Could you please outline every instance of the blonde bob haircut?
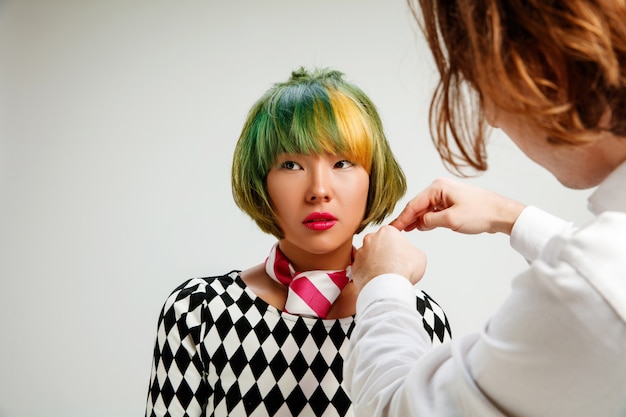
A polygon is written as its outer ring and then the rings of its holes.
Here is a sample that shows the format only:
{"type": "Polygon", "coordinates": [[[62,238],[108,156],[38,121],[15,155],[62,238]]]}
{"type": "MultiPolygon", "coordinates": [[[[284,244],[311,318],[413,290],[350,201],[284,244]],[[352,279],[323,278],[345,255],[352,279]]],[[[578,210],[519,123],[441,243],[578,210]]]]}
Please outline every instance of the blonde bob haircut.
{"type": "Polygon", "coordinates": [[[375,106],[361,89],[345,81],[341,72],[328,69],[316,69],[311,71],[301,68],[293,72],[286,82],[274,84],[251,108],[234,151],[232,167],[232,191],[235,203],[257,223],[261,230],[279,238],[283,238],[267,191],[266,178],[278,155],[282,153],[303,154],[345,154],[352,162],[364,167],[370,176],[367,205],[364,219],[356,233],[360,233],[368,224],[379,224],[392,212],[397,202],[406,193],[406,182],[404,174],[393,155],[383,131],[382,123],[375,106]]]}

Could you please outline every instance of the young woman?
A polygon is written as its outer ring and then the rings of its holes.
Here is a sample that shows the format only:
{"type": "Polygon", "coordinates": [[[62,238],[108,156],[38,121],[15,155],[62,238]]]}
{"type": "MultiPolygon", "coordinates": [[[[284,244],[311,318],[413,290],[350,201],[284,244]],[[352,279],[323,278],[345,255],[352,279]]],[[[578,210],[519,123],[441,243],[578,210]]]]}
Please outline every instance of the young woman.
{"type": "MultiPolygon", "coordinates": [[[[252,107],[234,152],[232,171],[232,186],[234,198],[239,207],[253,218],[261,230],[277,237],[265,261],[251,268],[214,277],[191,279],[176,289],[166,301],[160,316],[147,404],[146,416],[353,416],[351,403],[342,386],[343,360],[354,323],[356,292],[351,280],[351,265],[354,252],[352,237],[369,224],[379,223],[390,213],[406,188],[404,175],[392,155],[374,105],[360,89],[344,80],[341,73],[330,70],[300,71],[294,71],[288,81],[274,85],[252,107]]],[[[430,297],[421,291],[412,289],[414,307],[423,320],[418,326],[426,330],[428,343],[439,343],[450,337],[450,328],[444,313],[430,297]]]]}
{"type": "Polygon", "coordinates": [[[358,297],[357,324],[351,338],[353,348],[346,361],[346,385],[358,416],[526,416],[541,417],[626,416],[626,28],[626,3],[622,1],[564,0],[489,0],[467,1],[420,0],[412,3],[431,47],[441,78],[431,105],[431,129],[441,157],[456,170],[467,167],[486,170],[486,123],[503,130],[528,157],[551,172],[564,186],[576,189],[595,188],[588,205],[597,218],[579,229],[538,209],[456,181],[441,178],[416,196],[394,222],[365,237],[363,247],[356,253],[353,268],[355,285],[362,290],[358,297]],[[424,254],[409,244],[398,230],[428,230],[441,226],[463,233],[509,233],[512,246],[530,262],[530,268],[515,278],[510,296],[479,333],[462,338],[431,351],[414,325],[420,322],[404,292],[420,279],[424,254]]]}

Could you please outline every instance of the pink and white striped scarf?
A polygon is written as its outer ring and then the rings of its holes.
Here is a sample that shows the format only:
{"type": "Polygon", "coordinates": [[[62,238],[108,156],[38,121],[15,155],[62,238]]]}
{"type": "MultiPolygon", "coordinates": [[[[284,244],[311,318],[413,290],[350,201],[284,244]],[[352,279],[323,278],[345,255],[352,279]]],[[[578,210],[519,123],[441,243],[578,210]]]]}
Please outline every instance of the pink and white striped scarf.
{"type": "Polygon", "coordinates": [[[344,270],[327,271],[319,270],[296,272],[284,254],[280,250],[277,242],[272,248],[268,257],[265,262],[265,270],[271,278],[278,282],[288,286],[288,293],[285,308],[286,312],[297,315],[325,318],[330,307],[338,297],[343,289],[351,279],[351,265],[344,270]]]}

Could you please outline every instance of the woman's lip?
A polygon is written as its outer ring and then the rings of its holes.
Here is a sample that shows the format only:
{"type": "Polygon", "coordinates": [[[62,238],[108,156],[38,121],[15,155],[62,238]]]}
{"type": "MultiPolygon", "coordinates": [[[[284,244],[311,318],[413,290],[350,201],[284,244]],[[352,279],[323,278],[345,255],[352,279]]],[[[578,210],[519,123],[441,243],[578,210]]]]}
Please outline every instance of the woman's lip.
{"type": "Polygon", "coordinates": [[[305,218],[303,222],[304,226],[312,230],[319,231],[325,230],[329,229],[334,226],[337,221],[336,217],[329,213],[323,212],[316,212],[312,213],[305,218]]]}
{"type": "Polygon", "coordinates": [[[304,226],[312,230],[319,231],[325,230],[329,229],[335,225],[336,221],[337,220],[317,220],[315,221],[303,222],[304,226]]]}
{"type": "Polygon", "coordinates": [[[303,223],[314,222],[325,222],[336,221],[337,219],[336,217],[329,213],[325,212],[315,212],[310,214],[304,219],[303,223]]]}

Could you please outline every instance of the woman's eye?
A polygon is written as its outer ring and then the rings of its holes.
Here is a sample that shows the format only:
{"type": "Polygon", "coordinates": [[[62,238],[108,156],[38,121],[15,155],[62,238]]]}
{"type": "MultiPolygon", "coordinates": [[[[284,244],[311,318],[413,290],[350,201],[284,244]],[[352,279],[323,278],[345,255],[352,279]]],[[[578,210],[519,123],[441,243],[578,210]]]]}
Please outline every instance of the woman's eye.
{"type": "Polygon", "coordinates": [[[296,170],[300,168],[300,167],[296,162],[292,161],[286,161],[280,164],[281,168],[289,170],[296,170]]]}
{"type": "Polygon", "coordinates": [[[338,168],[348,168],[353,166],[354,164],[351,162],[347,160],[342,160],[335,163],[335,167],[338,168]]]}

